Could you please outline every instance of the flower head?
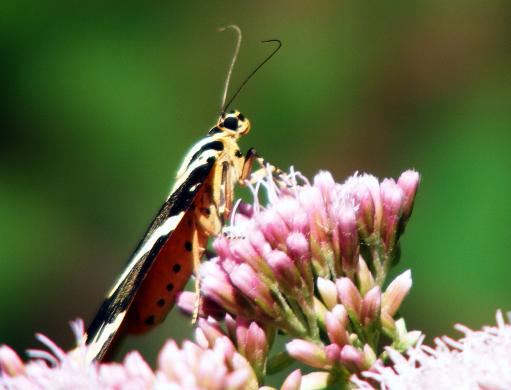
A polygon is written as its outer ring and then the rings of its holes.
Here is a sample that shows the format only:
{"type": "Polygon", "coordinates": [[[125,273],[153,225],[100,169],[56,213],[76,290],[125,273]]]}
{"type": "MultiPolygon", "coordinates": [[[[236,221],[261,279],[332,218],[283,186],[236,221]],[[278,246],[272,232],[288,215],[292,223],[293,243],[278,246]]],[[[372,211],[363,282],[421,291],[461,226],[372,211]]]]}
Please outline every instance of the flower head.
{"type": "Polygon", "coordinates": [[[417,389],[500,389],[511,388],[511,331],[511,315],[505,324],[502,312],[497,311],[497,327],[484,327],[480,330],[474,331],[462,325],[456,325],[456,329],[465,335],[457,341],[445,336],[435,339],[435,348],[422,344],[423,339],[414,347],[409,349],[405,356],[392,348],[387,348],[391,361],[389,365],[378,364],[358,377],[353,377],[353,382],[360,389],[368,389],[381,388],[392,390],[412,388],[417,389]]]}
{"type": "MultiPolygon", "coordinates": [[[[215,316],[205,308],[221,308],[227,313],[226,325],[238,323],[238,339],[248,331],[241,325],[243,321],[255,321],[267,331],[278,329],[293,338],[285,347],[289,356],[312,367],[336,373],[346,379],[353,373],[369,369],[377,360],[382,351],[379,342],[382,332],[392,339],[394,347],[402,350],[412,338],[402,322],[393,318],[411,284],[410,272],[398,278],[385,289],[384,282],[388,269],[395,263],[398,243],[404,221],[405,210],[408,218],[419,177],[414,173],[403,174],[400,185],[390,178],[380,182],[372,175],[355,175],[342,184],[336,184],[329,172],[321,172],[315,176],[311,184],[305,179],[299,185],[296,179],[300,175],[292,172],[289,176],[276,177],[269,175],[257,185],[267,189],[269,203],[263,207],[256,194],[253,206],[242,205],[231,219],[235,222],[226,228],[229,233],[216,238],[213,244],[217,256],[201,267],[201,316],[215,316]]],[[[236,345],[260,375],[262,365],[243,351],[243,344],[236,345]]]]}
{"type": "MultiPolygon", "coordinates": [[[[136,389],[163,388],[180,389],[197,388],[209,390],[232,389],[256,389],[258,385],[257,378],[248,360],[239,353],[230,339],[219,331],[214,338],[211,327],[202,333],[208,333],[211,342],[204,343],[185,341],[181,348],[173,341],[168,341],[159,353],[157,370],[153,371],[138,352],[129,352],[121,363],[91,363],[86,359],[87,347],[83,342],[84,338],[83,321],[77,321],[73,325],[76,331],[78,347],[66,353],[45,336],[38,334],[38,339],[49,348],[50,352],[42,350],[30,350],[32,358],[28,363],[24,363],[12,349],[6,346],[0,347],[0,388],[16,389],[49,388],[78,389],[76,388],[105,389],[131,388],[136,389]]],[[[254,347],[246,350],[255,351],[254,347]]]]}

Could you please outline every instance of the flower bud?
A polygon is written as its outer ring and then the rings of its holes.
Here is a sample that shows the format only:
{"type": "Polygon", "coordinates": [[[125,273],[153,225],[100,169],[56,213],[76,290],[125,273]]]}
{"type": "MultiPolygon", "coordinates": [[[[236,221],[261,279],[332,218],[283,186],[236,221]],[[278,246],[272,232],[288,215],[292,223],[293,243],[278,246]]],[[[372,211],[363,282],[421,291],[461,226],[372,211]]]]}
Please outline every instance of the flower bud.
{"type": "Polygon", "coordinates": [[[404,195],[403,190],[391,179],[385,179],[381,184],[381,195],[383,212],[382,217],[382,222],[380,232],[385,249],[389,252],[394,249],[394,246],[397,240],[397,231],[400,218],[401,218],[404,195]]]}
{"type": "Polygon", "coordinates": [[[382,311],[393,317],[395,313],[396,313],[405,297],[408,293],[412,285],[411,271],[407,270],[394,279],[389,285],[383,295],[382,302],[382,311]]]}
{"type": "Polygon", "coordinates": [[[409,218],[412,212],[414,203],[415,196],[419,185],[420,179],[419,175],[416,171],[412,170],[407,170],[401,174],[399,178],[397,183],[399,187],[403,190],[404,195],[403,212],[403,220],[406,222],[409,218]]]}
{"type": "Polygon", "coordinates": [[[325,313],[325,323],[329,340],[337,345],[342,346],[349,344],[349,335],[347,331],[347,327],[349,319],[347,312],[343,305],[336,305],[333,311],[325,313]]]}
{"type": "Polygon", "coordinates": [[[198,318],[198,326],[196,329],[196,339],[202,341],[200,344],[203,346],[203,339],[207,340],[207,347],[212,347],[215,343],[217,338],[225,336],[218,322],[212,319],[198,318]]]}
{"type": "Polygon", "coordinates": [[[327,362],[328,360],[328,368],[334,367],[339,365],[340,359],[339,361],[341,348],[339,345],[335,344],[330,344],[325,347],[325,351],[327,362]]]}
{"type": "Polygon", "coordinates": [[[278,315],[275,303],[270,293],[269,287],[260,280],[254,269],[247,264],[243,263],[236,266],[231,272],[230,277],[232,284],[255,304],[263,310],[263,312],[272,317],[277,317],[278,315]]]}
{"type": "Polygon", "coordinates": [[[293,262],[285,252],[278,250],[274,250],[266,255],[266,259],[275,276],[276,279],[280,286],[284,290],[290,295],[294,295],[298,292],[303,295],[304,280],[303,282],[299,271],[293,262]]]}
{"type": "Polygon", "coordinates": [[[293,258],[298,259],[310,257],[310,253],[309,242],[305,236],[305,235],[299,232],[293,232],[286,238],[286,243],[288,251],[293,258]]]}
{"type": "Polygon", "coordinates": [[[303,233],[296,232],[292,232],[286,239],[287,252],[294,261],[295,265],[298,269],[304,282],[305,282],[310,295],[312,295],[314,286],[314,282],[310,259],[311,255],[310,253],[309,242],[303,233]]]}
{"type": "Polygon", "coordinates": [[[233,312],[237,312],[238,306],[236,295],[237,295],[236,291],[225,271],[221,268],[219,264],[213,261],[209,261],[202,264],[199,271],[201,279],[201,290],[204,295],[208,297],[228,311],[233,312]]]}
{"type": "Polygon", "coordinates": [[[375,283],[373,276],[362,256],[360,256],[357,265],[357,278],[360,291],[361,294],[364,295],[372,288],[374,287],[375,283]]]}
{"type": "Polygon", "coordinates": [[[285,237],[289,234],[289,230],[286,224],[282,218],[274,208],[263,211],[260,215],[258,221],[258,225],[265,237],[268,242],[274,246],[278,246],[278,244],[285,242],[285,237]]]}
{"type": "Polygon", "coordinates": [[[351,345],[347,345],[342,348],[340,355],[341,364],[348,369],[352,373],[358,372],[364,369],[364,354],[360,351],[351,345]]]}
{"type": "Polygon", "coordinates": [[[229,241],[227,237],[222,234],[219,234],[213,242],[212,246],[216,254],[222,259],[223,259],[229,256],[229,241]]]}
{"type": "Polygon", "coordinates": [[[365,296],[363,300],[362,307],[362,322],[364,326],[368,326],[372,324],[379,319],[380,315],[381,307],[381,292],[379,286],[374,286],[365,296]]]}
{"type": "Polygon", "coordinates": [[[313,372],[302,376],[302,380],[301,389],[325,389],[334,383],[336,379],[334,375],[328,372],[313,372]]]}
{"type": "Polygon", "coordinates": [[[328,310],[332,310],[337,303],[337,291],[335,283],[328,279],[317,277],[317,288],[323,302],[328,310]]]}
{"type": "Polygon", "coordinates": [[[285,380],[280,389],[281,390],[300,390],[301,386],[301,382],[302,376],[301,371],[300,369],[296,369],[290,374],[288,376],[285,380]]]}
{"type": "Polygon", "coordinates": [[[335,186],[336,184],[330,172],[326,171],[321,171],[317,174],[316,174],[313,180],[313,186],[319,188],[321,193],[324,200],[327,202],[335,191],[335,186]]]}
{"type": "Polygon", "coordinates": [[[293,358],[312,367],[317,368],[323,368],[328,365],[328,364],[324,347],[321,346],[312,342],[300,339],[295,339],[290,342],[286,344],[286,349],[289,355],[293,358]]]}
{"type": "Polygon", "coordinates": [[[351,280],[346,277],[342,277],[336,281],[337,290],[341,301],[348,313],[350,318],[358,324],[361,320],[362,298],[358,290],[351,280]]]}
{"type": "Polygon", "coordinates": [[[238,347],[238,351],[243,355],[252,366],[258,377],[262,377],[265,370],[267,356],[269,348],[269,344],[264,329],[254,321],[250,321],[243,319],[237,319],[236,336],[236,342],[238,347]]]}
{"type": "Polygon", "coordinates": [[[343,202],[337,214],[338,230],[342,264],[342,269],[347,275],[352,275],[356,268],[359,254],[359,244],[355,211],[352,205],[347,202],[343,202]]]}
{"type": "Polygon", "coordinates": [[[298,193],[299,200],[302,206],[306,211],[308,216],[309,222],[311,241],[319,243],[327,241],[326,228],[329,226],[322,194],[319,189],[315,187],[305,187],[298,193]]]}
{"type": "Polygon", "coordinates": [[[2,345],[0,348],[0,374],[13,377],[17,375],[23,374],[25,370],[24,363],[18,355],[13,349],[6,345],[2,345]]]}

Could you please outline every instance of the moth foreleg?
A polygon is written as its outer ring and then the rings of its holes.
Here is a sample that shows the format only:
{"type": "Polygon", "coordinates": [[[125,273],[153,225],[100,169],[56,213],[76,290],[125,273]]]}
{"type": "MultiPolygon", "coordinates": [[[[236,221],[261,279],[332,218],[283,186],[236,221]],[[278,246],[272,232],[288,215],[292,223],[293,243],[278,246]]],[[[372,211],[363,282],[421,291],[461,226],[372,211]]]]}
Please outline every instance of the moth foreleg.
{"type": "Polygon", "coordinates": [[[269,163],[262,157],[258,154],[255,148],[250,148],[247,152],[241,175],[239,181],[242,184],[246,184],[247,181],[252,184],[256,183],[265,177],[270,172],[279,183],[285,186],[283,180],[280,179],[280,176],[286,176],[285,172],[279,168],[269,163]],[[257,162],[260,168],[252,172],[253,168],[254,162],[257,162]]]}
{"type": "Polygon", "coordinates": [[[210,203],[208,207],[197,207],[195,210],[195,222],[196,228],[193,233],[192,240],[192,249],[193,265],[195,276],[195,292],[197,297],[192,316],[192,324],[196,323],[198,317],[200,305],[200,279],[198,272],[200,265],[200,260],[205,248],[201,248],[199,243],[198,232],[199,228],[207,236],[219,235],[222,227],[222,221],[218,209],[214,203],[210,203]]]}

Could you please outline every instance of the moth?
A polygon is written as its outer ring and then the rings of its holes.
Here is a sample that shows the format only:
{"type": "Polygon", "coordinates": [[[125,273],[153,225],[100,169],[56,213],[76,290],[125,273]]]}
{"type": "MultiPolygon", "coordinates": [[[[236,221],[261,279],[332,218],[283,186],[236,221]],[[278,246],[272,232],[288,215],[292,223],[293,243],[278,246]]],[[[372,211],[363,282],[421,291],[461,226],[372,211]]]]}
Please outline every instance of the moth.
{"type": "MultiPolygon", "coordinates": [[[[197,270],[208,241],[208,237],[219,234],[233,207],[233,193],[236,185],[245,181],[249,176],[255,160],[263,167],[265,163],[252,147],[244,156],[236,141],[250,131],[250,121],[237,110],[225,114],[225,109],[241,89],[243,84],[224,107],[216,124],[205,137],[194,145],[186,156],[177,174],[176,180],[169,194],[129,260],[126,267],[108,294],[87,331],[88,357],[90,361],[104,359],[116,338],[125,333],[143,333],[162,322],[174,304],[177,295],[184,287],[193,272],[197,270]]],[[[276,53],[280,46],[280,45],[255,69],[257,70],[276,53]]],[[[239,33],[236,57],[241,37],[239,30],[235,27],[239,33]]],[[[227,85],[234,61],[228,74],[227,85]]]]}

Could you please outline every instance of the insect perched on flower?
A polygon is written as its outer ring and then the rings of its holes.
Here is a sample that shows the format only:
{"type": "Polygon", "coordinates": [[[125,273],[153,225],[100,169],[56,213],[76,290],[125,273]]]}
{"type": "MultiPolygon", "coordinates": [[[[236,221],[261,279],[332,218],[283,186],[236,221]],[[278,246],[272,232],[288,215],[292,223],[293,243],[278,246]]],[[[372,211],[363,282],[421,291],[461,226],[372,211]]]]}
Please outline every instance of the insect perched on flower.
{"type": "Polygon", "coordinates": [[[185,158],[170,193],[131,257],[124,271],[108,294],[88,329],[87,343],[89,347],[90,360],[102,360],[114,341],[122,333],[143,333],[162,321],[173,306],[177,293],[184,288],[193,271],[197,269],[206,246],[208,237],[219,233],[233,206],[233,194],[235,183],[242,183],[249,177],[254,160],[264,167],[264,162],[252,148],[244,157],[237,144],[237,140],[249,132],[251,123],[238,111],[225,112],[227,108],[245,84],[263,64],[267,62],[281,46],[280,41],[278,46],[248,77],[226,104],[225,99],[231,73],[241,42],[241,32],[237,26],[229,26],[237,31],[238,39],[236,48],[226,81],[221,114],[215,126],[209,131],[207,136],[195,144],[185,158]]]}

